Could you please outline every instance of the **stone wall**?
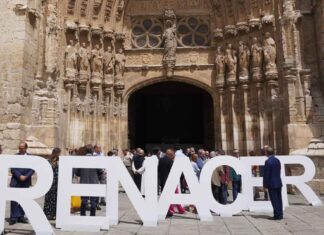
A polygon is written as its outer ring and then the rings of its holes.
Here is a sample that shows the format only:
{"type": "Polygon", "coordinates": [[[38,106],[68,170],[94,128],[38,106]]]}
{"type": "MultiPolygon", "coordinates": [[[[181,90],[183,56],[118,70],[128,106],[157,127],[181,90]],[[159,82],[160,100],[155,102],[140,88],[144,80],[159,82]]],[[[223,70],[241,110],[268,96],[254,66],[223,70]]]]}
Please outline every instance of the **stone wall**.
{"type": "Polygon", "coordinates": [[[0,2],[0,10],[2,19],[0,23],[0,112],[1,116],[0,123],[0,141],[3,145],[5,151],[11,153],[15,152],[20,141],[27,138],[26,134],[31,116],[31,101],[34,84],[35,73],[37,64],[37,54],[36,52],[39,47],[37,37],[37,20],[39,17],[38,10],[40,6],[40,1],[30,0],[11,0],[0,2]]]}

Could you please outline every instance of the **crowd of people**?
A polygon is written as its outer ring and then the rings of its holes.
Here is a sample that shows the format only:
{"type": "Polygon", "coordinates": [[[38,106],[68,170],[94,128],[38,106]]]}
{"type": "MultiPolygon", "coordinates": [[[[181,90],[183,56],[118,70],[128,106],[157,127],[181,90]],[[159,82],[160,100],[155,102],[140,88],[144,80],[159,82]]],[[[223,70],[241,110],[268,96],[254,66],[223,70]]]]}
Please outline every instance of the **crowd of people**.
{"type": "MultiPolygon", "coordinates": [[[[158,195],[162,192],[166,183],[174,161],[177,158],[189,158],[194,172],[199,180],[200,173],[206,163],[211,159],[225,154],[224,150],[208,151],[203,149],[187,148],[183,151],[179,146],[166,149],[164,153],[160,148],[153,148],[152,151],[146,153],[142,148],[130,150],[126,149],[122,151],[121,159],[137,187],[144,197],[145,195],[145,187],[143,182],[145,178],[146,159],[154,157],[158,159],[158,195]]],[[[258,176],[263,177],[263,187],[255,188],[254,193],[254,200],[260,199],[260,191],[264,192],[264,200],[268,200],[268,193],[274,209],[274,215],[271,219],[279,220],[283,218],[281,192],[282,184],[280,176],[281,165],[278,159],[274,155],[274,150],[268,146],[264,146],[260,153],[268,158],[264,166],[253,166],[251,173],[256,177],[258,176]]],[[[211,180],[211,187],[215,200],[224,205],[229,202],[230,190],[232,193],[232,199],[234,202],[242,188],[242,182],[241,175],[237,174],[234,169],[228,166],[220,166],[214,170],[211,180]]],[[[59,170],[59,158],[61,154],[61,149],[54,148],[49,160],[53,170],[53,182],[50,191],[46,194],[44,202],[44,212],[49,220],[55,220],[57,203],[58,174],[59,170]]],[[[106,184],[107,178],[107,172],[102,169],[88,169],[84,168],[76,169],[73,174],[79,184],[106,184]]],[[[11,176],[10,187],[23,188],[29,188],[32,184],[33,169],[11,169],[12,178],[11,176]]],[[[106,155],[101,151],[101,146],[89,144],[76,150],[70,151],[70,155],[98,157],[118,157],[118,150],[111,150],[106,155]]],[[[95,216],[97,210],[101,210],[100,205],[106,206],[105,198],[91,197],[81,197],[81,202],[80,215],[85,216],[87,210],[90,210],[90,216],[95,216]]],[[[17,223],[27,223],[23,209],[17,202],[12,201],[10,207],[10,225],[17,223]]],[[[170,205],[167,216],[173,216],[174,213],[185,214],[187,209],[194,213],[196,208],[192,205],[185,209],[182,205],[170,205]]],[[[184,176],[182,174],[176,193],[190,193],[184,176]]],[[[28,155],[27,151],[28,147],[27,143],[20,143],[17,155],[28,155]]],[[[235,149],[231,154],[233,157],[240,158],[239,150],[235,149]]],[[[253,156],[257,155],[252,150],[248,155],[253,156]]],[[[2,152],[2,148],[0,144],[0,155],[2,152]]]]}

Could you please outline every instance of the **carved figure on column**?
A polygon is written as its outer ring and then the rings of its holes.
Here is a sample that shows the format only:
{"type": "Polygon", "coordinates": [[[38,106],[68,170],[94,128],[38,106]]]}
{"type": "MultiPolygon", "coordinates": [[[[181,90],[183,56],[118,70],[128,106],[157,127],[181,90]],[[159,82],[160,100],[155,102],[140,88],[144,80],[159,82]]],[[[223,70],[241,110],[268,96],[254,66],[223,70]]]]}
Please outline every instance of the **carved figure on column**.
{"type": "Polygon", "coordinates": [[[100,44],[96,44],[94,49],[93,49],[91,54],[92,68],[92,78],[91,82],[93,87],[94,92],[99,90],[99,85],[101,84],[103,75],[103,59],[102,52],[99,45],[100,44]]]}
{"type": "Polygon", "coordinates": [[[79,70],[80,68],[79,77],[78,83],[79,83],[81,88],[84,90],[85,88],[90,75],[90,61],[91,57],[89,49],[86,44],[87,43],[82,43],[80,48],[79,49],[78,53],[79,57],[79,70]]]}
{"type": "Polygon", "coordinates": [[[116,81],[116,85],[117,89],[123,89],[124,87],[123,75],[124,75],[126,61],[126,57],[125,56],[122,48],[120,48],[117,53],[115,57],[115,67],[116,81]]]}
{"type": "Polygon", "coordinates": [[[217,48],[215,61],[216,71],[216,77],[217,75],[216,81],[216,85],[219,86],[224,86],[225,82],[225,58],[224,53],[221,46],[218,46],[217,48]]]}
{"type": "Polygon", "coordinates": [[[107,92],[111,90],[111,88],[114,84],[114,58],[111,47],[108,47],[104,54],[103,58],[104,64],[104,86],[106,90],[107,88],[107,92]]]}
{"type": "MultiPolygon", "coordinates": [[[[45,62],[46,72],[52,73],[56,71],[57,69],[57,60],[58,56],[57,47],[58,40],[57,39],[59,29],[57,15],[56,5],[57,3],[53,4],[48,4],[48,14],[46,20],[46,32],[45,43],[46,47],[45,54],[45,62]]],[[[38,73],[39,74],[40,74],[40,72],[41,68],[38,73]]]]}
{"type": "Polygon", "coordinates": [[[253,39],[252,47],[251,45],[252,60],[251,64],[252,70],[252,76],[253,80],[257,81],[261,79],[261,75],[262,59],[262,53],[263,51],[261,46],[257,38],[255,36],[253,39]]]}
{"type": "Polygon", "coordinates": [[[68,46],[66,47],[65,54],[65,73],[66,79],[70,82],[71,82],[75,81],[77,70],[77,50],[75,47],[73,40],[70,40],[68,46]]]}
{"type": "Polygon", "coordinates": [[[266,76],[269,80],[277,77],[276,55],[276,45],[274,40],[269,32],[268,31],[265,35],[263,46],[264,55],[265,71],[266,76]]]}
{"type": "Polygon", "coordinates": [[[239,44],[238,54],[239,60],[239,77],[240,81],[247,81],[248,79],[249,72],[250,56],[250,51],[246,44],[242,41],[240,41],[239,44]]]}
{"type": "Polygon", "coordinates": [[[237,60],[236,51],[232,48],[232,44],[228,44],[226,49],[225,52],[225,62],[227,70],[226,74],[227,82],[232,83],[236,83],[237,67],[237,60]]]}
{"type": "Polygon", "coordinates": [[[167,77],[172,77],[173,75],[173,70],[175,66],[176,60],[176,50],[177,46],[176,31],[176,17],[173,10],[167,10],[165,13],[165,19],[166,17],[165,26],[166,28],[163,34],[164,49],[163,62],[165,69],[166,69],[167,77]]]}

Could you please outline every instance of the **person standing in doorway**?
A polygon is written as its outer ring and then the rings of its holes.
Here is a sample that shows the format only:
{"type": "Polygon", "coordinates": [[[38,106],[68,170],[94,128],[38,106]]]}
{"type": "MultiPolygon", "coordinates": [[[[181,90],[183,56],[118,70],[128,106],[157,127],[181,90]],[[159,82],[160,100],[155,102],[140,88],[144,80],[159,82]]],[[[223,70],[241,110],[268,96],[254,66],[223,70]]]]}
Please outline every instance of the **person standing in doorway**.
{"type": "Polygon", "coordinates": [[[282,220],[283,218],[283,210],[282,195],[282,191],[281,168],[281,164],[279,160],[275,157],[273,148],[269,147],[266,150],[266,155],[268,158],[265,163],[263,175],[263,187],[269,192],[270,200],[274,210],[274,216],[269,219],[273,220],[282,220]]]}

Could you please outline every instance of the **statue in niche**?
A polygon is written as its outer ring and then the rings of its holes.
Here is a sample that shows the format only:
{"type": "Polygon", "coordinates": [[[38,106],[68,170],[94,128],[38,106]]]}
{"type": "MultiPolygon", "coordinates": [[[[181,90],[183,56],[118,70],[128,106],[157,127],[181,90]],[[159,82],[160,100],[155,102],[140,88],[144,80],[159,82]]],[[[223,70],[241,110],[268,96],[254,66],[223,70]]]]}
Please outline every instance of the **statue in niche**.
{"type": "Polygon", "coordinates": [[[265,38],[263,43],[264,59],[266,74],[267,75],[273,74],[277,74],[276,57],[276,44],[274,40],[269,32],[268,31],[265,35],[265,38]]]}
{"type": "Polygon", "coordinates": [[[164,47],[165,50],[164,51],[163,61],[171,60],[175,60],[175,57],[177,45],[176,32],[176,28],[175,24],[173,24],[171,20],[167,20],[166,25],[166,29],[163,35],[164,47]]]}
{"type": "Polygon", "coordinates": [[[227,78],[229,82],[234,82],[236,81],[237,65],[237,60],[236,51],[232,48],[232,44],[228,44],[226,49],[225,52],[225,62],[227,69],[227,78]]]}
{"type": "Polygon", "coordinates": [[[246,44],[242,41],[240,41],[239,44],[238,52],[239,64],[239,70],[240,78],[244,79],[248,79],[250,58],[250,51],[246,44]]]}
{"type": "Polygon", "coordinates": [[[92,51],[92,56],[91,54],[92,60],[92,70],[93,74],[98,74],[96,75],[102,74],[103,68],[103,59],[102,52],[101,52],[99,44],[96,44],[94,49],[92,51]]]}
{"type": "Polygon", "coordinates": [[[110,47],[108,47],[104,54],[103,58],[104,64],[104,74],[107,75],[105,74],[113,75],[113,70],[114,72],[113,66],[114,68],[114,57],[112,52],[112,48],[110,47]]]}
{"type": "Polygon", "coordinates": [[[123,49],[119,48],[117,53],[115,57],[115,73],[118,80],[120,78],[123,77],[125,68],[126,58],[123,52],[123,49]]]}
{"type": "Polygon", "coordinates": [[[68,45],[65,51],[65,69],[67,78],[74,79],[75,79],[77,66],[77,50],[74,44],[73,40],[70,40],[68,45]]]}
{"type": "Polygon", "coordinates": [[[251,64],[252,70],[252,75],[253,79],[257,80],[261,78],[261,74],[262,58],[262,54],[263,50],[257,38],[255,36],[252,40],[251,50],[252,58],[251,64]]]}
{"type": "Polygon", "coordinates": [[[79,55],[79,65],[80,71],[84,71],[89,72],[90,70],[90,62],[91,56],[88,48],[87,47],[86,43],[82,43],[78,53],[79,55]]]}
{"type": "Polygon", "coordinates": [[[216,69],[216,73],[217,77],[216,82],[218,85],[224,85],[225,81],[225,58],[224,53],[221,46],[218,46],[217,48],[215,62],[216,69]]]}

